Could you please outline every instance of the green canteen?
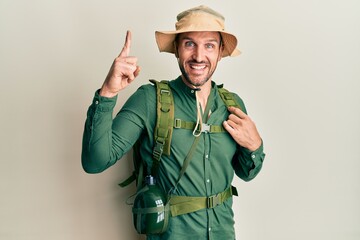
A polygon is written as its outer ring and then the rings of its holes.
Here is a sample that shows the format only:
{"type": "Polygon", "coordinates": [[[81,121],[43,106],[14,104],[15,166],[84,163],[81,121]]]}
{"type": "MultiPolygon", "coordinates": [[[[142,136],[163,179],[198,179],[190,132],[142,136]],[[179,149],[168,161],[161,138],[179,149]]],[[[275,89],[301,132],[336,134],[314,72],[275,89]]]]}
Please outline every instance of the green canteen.
{"type": "Polygon", "coordinates": [[[168,226],[169,216],[169,211],[166,200],[166,196],[161,188],[156,184],[156,179],[150,175],[145,178],[146,185],[137,193],[132,210],[133,214],[133,221],[135,228],[139,234],[160,234],[166,231],[168,226]]]}

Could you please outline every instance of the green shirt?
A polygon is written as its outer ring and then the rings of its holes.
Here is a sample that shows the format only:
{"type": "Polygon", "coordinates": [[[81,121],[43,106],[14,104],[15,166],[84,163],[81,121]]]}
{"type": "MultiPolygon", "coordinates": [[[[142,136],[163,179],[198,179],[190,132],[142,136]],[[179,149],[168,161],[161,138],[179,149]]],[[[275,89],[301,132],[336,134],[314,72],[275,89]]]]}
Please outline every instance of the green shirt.
{"type": "MultiPolygon", "coordinates": [[[[140,87],[127,101],[114,119],[112,113],[118,97],[108,98],[102,97],[96,92],[92,104],[88,109],[83,138],[82,163],[85,171],[91,173],[99,173],[111,166],[133,147],[134,143],[140,138],[143,140],[140,150],[142,158],[146,163],[149,173],[152,165],[153,138],[156,119],[156,93],[155,86],[147,84],[140,87]]],[[[239,177],[246,181],[250,181],[259,173],[264,159],[263,146],[252,152],[238,145],[226,131],[219,133],[202,133],[198,144],[189,165],[186,170],[177,187],[174,195],[189,196],[211,196],[221,192],[230,187],[235,173],[239,177]]],[[[222,204],[210,209],[205,209],[171,218],[168,231],[159,236],[148,236],[148,239],[169,239],[173,240],[180,239],[235,239],[234,223],[231,197],[222,204]]],[[[195,138],[191,130],[174,128],[173,132],[170,157],[163,154],[159,170],[158,182],[165,191],[172,189],[177,179],[184,160],[195,138]]],[[[175,110],[175,118],[191,122],[196,122],[196,100],[194,90],[186,86],[180,77],[170,82],[174,98],[175,110]]],[[[213,101],[206,103],[211,105],[211,113],[206,124],[221,126],[224,120],[228,118],[229,113],[217,90],[217,87],[213,81],[212,86],[213,101]]],[[[243,101],[234,93],[236,99],[246,113],[243,101]]]]}

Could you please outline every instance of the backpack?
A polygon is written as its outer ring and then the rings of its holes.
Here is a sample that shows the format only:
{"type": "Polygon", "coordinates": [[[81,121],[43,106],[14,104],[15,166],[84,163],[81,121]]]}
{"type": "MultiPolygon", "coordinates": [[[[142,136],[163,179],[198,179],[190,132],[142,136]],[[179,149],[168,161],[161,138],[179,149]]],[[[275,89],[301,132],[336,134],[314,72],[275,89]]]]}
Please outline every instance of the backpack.
{"type": "MultiPolygon", "coordinates": [[[[134,170],[133,174],[119,185],[123,188],[136,180],[137,191],[136,191],[132,209],[134,227],[139,234],[160,234],[166,231],[169,225],[170,216],[175,216],[192,212],[205,208],[212,208],[220,204],[233,195],[237,195],[236,188],[232,186],[224,191],[213,196],[208,197],[204,197],[204,201],[198,197],[197,200],[190,200],[194,205],[187,205],[188,197],[176,196],[171,197],[163,191],[160,187],[156,185],[156,178],[160,163],[162,154],[170,155],[170,148],[173,129],[178,128],[189,129],[193,130],[197,127],[196,123],[184,121],[180,119],[174,119],[174,101],[169,82],[164,80],[160,81],[150,80],[156,87],[157,104],[156,109],[157,114],[154,132],[153,162],[150,175],[144,172],[144,164],[140,156],[141,137],[136,143],[133,148],[133,154],[134,170]]],[[[218,90],[221,97],[227,107],[231,106],[240,107],[231,93],[219,85],[218,90]]],[[[176,188],[188,165],[192,155],[200,138],[196,137],[188,154],[186,157],[178,178],[175,184],[174,188],[176,188]]],[[[225,130],[222,126],[204,125],[194,131],[217,132],[224,132],[225,130]]]]}
{"type": "MultiPolygon", "coordinates": [[[[157,114],[156,123],[154,131],[153,165],[152,163],[151,175],[156,177],[160,163],[162,154],[170,155],[170,149],[172,134],[174,128],[194,129],[196,123],[183,121],[179,119],[174,119],[174,102],[173,97],[169,83],[167,80],[158,81],[151,79],[150,82],[154,84],[156,88],[157,104],[157,114]]],[[[148,174],[144,171],[144,165],[139,154],[139,148],[142,142],[137,141],[133,148],[133,158],[134,170],[131,176],[119,184],[120,187],[126,187],[134,181],[136,181],[137,190],[139,191],[143,185],[143,181],[148,174]]],[[[224,88],[222,84],[221,85],[217,85],[219,94],[227,107],[233,106],[241,109],[240,105],[230,92],[224,88]]],[[[206,131],[211,132],[218,132],[225,131],[222,126],[218,126],[210,125],[206,131]]]]}

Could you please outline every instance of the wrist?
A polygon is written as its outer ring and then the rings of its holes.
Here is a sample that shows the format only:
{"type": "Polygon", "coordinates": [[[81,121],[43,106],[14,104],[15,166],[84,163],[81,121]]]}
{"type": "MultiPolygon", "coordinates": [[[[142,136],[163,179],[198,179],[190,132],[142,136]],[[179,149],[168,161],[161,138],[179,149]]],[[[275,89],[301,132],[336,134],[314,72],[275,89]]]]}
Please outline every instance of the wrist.
{"type": "Polygon", "coordinates": [[[111,98],[115,97],[118,93],[119,92],[114,92],[107,90],[104,86],[100,89],[99,94],[100,96],[104,97],[111,98]]]}
{"type": "Polygon", "coordinates": [[[252,152],[253,152],[260,148],[261,144],[262,144],[262,140],[260,138],[260,140],[255,142],[248,147],[248,150],[252,152]]]}

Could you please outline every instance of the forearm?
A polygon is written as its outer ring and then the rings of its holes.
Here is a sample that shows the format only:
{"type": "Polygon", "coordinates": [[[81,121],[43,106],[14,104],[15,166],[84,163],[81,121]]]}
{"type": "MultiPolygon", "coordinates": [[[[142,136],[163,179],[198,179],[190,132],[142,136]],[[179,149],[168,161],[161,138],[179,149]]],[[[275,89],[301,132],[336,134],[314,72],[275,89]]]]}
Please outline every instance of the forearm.
{"type": "Polygon", "coordinates": [[[103,171],[112,165],[131,149],[134,144],[139,138],[145,128],[144,124],[148,121],[147,108],[150,101],[146,101],[146,95],[142,88],[133,94],[126,102],[119,113],[113,119],[113,109],[116,103],[117,97],[109,98],[100,96],[99,91],[96,92],[93,103],[89,108],[85,125],[83,138],[82,161],[82,165],[85,171],[89,173],[98,173],[103,171]],[[139,99],[144,100],[139,102],[139,99]]]}
{"type": "Polygon", "coordinates": [[[87,117],[84,128],[82,148],[82,165],[85,171],[89,173],[96,173],[101,172],[116,162],[115,156],[112,153],[112,121],[113,109],[116,103],[116,96],[112,98],[107,98],[101,97],[97,91],[94,97],[92,105],[88,108],[87,117]]]}

